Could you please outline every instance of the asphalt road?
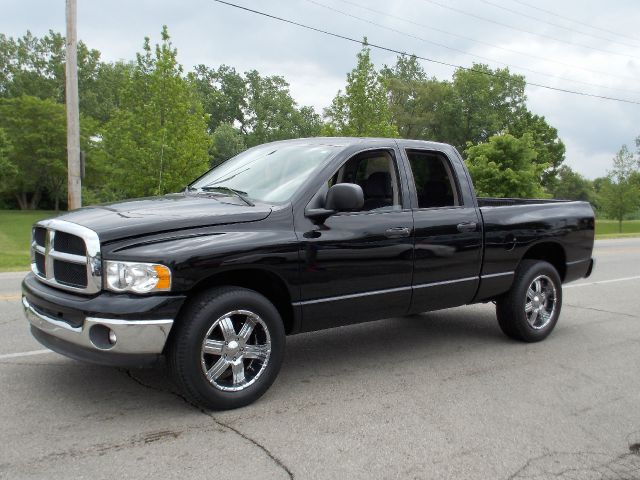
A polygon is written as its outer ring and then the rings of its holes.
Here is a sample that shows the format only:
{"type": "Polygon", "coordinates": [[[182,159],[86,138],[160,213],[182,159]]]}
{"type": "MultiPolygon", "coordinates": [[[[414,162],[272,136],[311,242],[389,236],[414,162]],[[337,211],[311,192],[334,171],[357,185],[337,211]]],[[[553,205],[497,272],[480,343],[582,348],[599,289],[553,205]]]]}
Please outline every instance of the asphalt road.
{"type": "Polygon", "coordinates": [[[89,479],[166,478],[261,478],[336,479],[340,478],[499,479],[640,479],[640,239],[597,241],[595,254],[598,261],[593,277],[566,286],[561,318],[555,332],[541,344],[522,344],[504,338],[497,325],[491,303],[289,337],[285,362],[276,384],[256,404],[232,412],[208,413],[197,410],[176,395],[164,369],[130,371],[82,364],[44,350],[30,335],[19,305],[20,274],[0,274],[0,478],[85,478],[89,479]]]}

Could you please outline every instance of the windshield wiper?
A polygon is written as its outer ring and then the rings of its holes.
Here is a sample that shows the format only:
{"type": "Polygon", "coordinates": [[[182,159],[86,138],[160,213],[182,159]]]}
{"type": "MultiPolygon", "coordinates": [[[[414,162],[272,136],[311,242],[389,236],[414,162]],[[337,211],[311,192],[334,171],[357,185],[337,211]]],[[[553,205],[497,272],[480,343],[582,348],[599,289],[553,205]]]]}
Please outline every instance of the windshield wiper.
{"type": "Polygon", "coordinates": [[[248,206],[254,206],[254,203],[250,201],[247,197],[247,192],[246,192],[228,187],[224,186],[205,186],[200,188],[201,191],[208,192],[218,192],[216,191],[231,193],[233,194],[245,202],[248,206]]]}

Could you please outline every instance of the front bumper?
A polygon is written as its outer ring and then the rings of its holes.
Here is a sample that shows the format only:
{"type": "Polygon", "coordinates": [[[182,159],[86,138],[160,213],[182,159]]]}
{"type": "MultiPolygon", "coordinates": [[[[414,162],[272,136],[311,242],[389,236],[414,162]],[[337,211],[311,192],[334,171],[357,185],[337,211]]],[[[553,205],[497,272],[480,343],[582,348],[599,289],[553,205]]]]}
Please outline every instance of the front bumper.
{"type": "Polygon", "coordinates": [[[30,321],[32,334],[40,343],[57,352],[75,359],[108,365],[140,365],[153,363],[163,351],[176,316],[184,300],[185,296],[138,296],[113,294],[105,292],[93,297],[85,297],[60,291],[42,284],[30,273],[23,282],[23,295],[22,302],[26,318],[30,321]]]}

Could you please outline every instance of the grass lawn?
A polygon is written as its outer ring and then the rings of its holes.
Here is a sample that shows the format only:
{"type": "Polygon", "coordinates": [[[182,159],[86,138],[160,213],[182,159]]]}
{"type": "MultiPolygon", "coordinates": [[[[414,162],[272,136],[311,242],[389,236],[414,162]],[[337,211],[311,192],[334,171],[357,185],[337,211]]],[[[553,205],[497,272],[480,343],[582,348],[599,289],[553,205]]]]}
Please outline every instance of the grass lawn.
{"type": "Polygon", "coordinates": [[[33,223],[44,218],[54,216],[56,212],[44,211],[28,211],[28,212],[8,210],[0,210],[0,271],[25,271],[30,269],[30,259],[29,248],[31,232],[31,227],[33,223]]]}
{"type": "MultiPolygon", "coordinates": [[[[44,218],[54,216],[56,212],[46,211],[22,211],[0,210],[0,271],[25,271],[30,268],[29,243],[30,243],[31,227],[33,223],[44,218]]],[[[640,220],[632,220],[623,222],[622,234],[618,234],[618,222],[613,220],[598,220],[596,222],[596,234],[598,238],[610,238],[630,236],[640,236],[640,220]]]]}
{"type": "Polygon", "coordinates": [[[631,220],[623,221],[622,226],[622,231],[620,234],[618,222],[614,220],[604,220],[596,219],[596,235],[603,238],[619,236],[622,237],[627,236],[640,235],[640,220],[631,220]]]}

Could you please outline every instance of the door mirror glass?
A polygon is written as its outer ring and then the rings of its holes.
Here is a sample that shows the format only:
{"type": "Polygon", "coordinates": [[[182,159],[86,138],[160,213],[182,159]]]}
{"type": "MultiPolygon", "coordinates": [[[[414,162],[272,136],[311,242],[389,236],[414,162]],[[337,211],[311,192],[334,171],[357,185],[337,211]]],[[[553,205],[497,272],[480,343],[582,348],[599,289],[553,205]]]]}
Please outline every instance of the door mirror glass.
{"type": "Polygon", "coordinates": [[[360,185],[352,183],[340,183],[332,186],[328,190],[325,202],[325,209],[337,212],[344,212],[357,211],[361,210],[364,204],[364,195],[362,187],[360,185]]]}

